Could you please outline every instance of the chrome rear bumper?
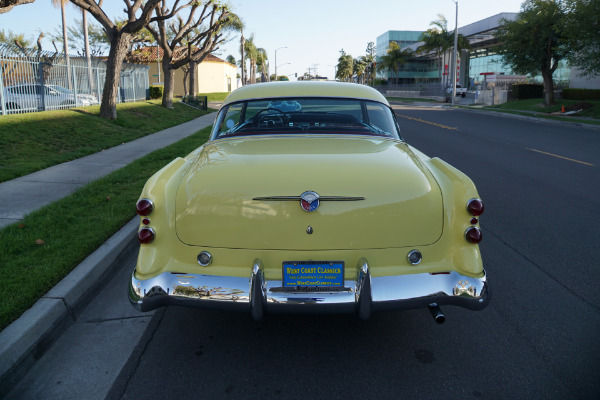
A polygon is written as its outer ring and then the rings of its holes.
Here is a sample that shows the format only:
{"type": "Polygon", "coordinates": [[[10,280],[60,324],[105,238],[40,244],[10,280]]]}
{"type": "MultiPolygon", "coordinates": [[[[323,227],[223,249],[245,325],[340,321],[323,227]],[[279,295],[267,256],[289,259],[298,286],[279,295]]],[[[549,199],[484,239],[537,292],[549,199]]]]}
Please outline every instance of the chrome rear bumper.
{"type": "Polygon", "coordinates": [[[481,310],[489,303],[489,290],[485,272],[483,278],[472,278],[453,272],[446,274],[420,274],[377,277],[370,277],[368,264],[364,261],[354,280],[346,280],[344,290],[319,292],[283,290],[281,280],[269,281],[264,279],[260,261],[255,261],[251,276],[247,278],[193,274],[164,273],[147,280],[135,279],[135,270],[130,279],[129,297],[134,307],[141,311],[148,311],[162,306],[173,305],[219,309],[226,309],[251,312],[255,319],[261,319],[264,312],[277,313],[358,313],[361,318],[367,319],[373,311],[421,308],[433,305],[454,305],[473,310],[481,310]]]}

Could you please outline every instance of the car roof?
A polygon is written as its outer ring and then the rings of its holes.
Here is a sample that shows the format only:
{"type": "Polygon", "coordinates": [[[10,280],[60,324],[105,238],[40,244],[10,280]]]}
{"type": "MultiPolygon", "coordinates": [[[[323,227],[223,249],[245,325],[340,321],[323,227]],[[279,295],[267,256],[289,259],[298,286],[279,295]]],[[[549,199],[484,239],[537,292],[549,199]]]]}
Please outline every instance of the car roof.
{"type": "Polygon", "coordinates": [[[296,82],[281,82],[259,83],[245,86],[236,90],[229,94],[225,100],[223,105],[238,101],[254,99],[286,97],[338,97],[358,99],[365,99],[377,101],[389,105],[385,97],[378,91],[368,86],[359,84],[329,81],[325,82],[321,81],[298,81],[296,82]]]}

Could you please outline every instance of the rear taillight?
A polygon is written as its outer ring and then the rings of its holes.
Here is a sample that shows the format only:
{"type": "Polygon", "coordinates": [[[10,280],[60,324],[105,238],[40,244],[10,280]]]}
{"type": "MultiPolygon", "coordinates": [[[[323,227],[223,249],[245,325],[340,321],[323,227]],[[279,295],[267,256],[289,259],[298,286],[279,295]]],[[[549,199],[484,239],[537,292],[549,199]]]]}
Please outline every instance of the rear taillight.
{"type": "Polygon", "coordinates": [[[484,207],[483,202],[479,199],[472,199],[468,202],[467,206],[467,210],[471,215],[476,216],[480,216],[484,211],[484,207]]]}
{"type": "Polygon", "coordinates": [[[465,235],[465,237],[467,241],[471,243],[476,244],[480,243],[482,239],[482,233],[480,229],[476,227],[470,227],[466,230],[465,235]]]}
{"type": "Polygon", "coordinates": [[[141,228],[138,232],[138,241],[142,244],[148,244],[152,242],[155,238],[155,233],[153,229],[144,227],[146,228],[141,228]]]}
{"type": "Polygon", "coordinates": [[[154,207],[152,201],[148,199],[140,199],[136,204],[136,211],[138,215],[143,216],[147,216],[151,214],[153,210],[154,207]]]}

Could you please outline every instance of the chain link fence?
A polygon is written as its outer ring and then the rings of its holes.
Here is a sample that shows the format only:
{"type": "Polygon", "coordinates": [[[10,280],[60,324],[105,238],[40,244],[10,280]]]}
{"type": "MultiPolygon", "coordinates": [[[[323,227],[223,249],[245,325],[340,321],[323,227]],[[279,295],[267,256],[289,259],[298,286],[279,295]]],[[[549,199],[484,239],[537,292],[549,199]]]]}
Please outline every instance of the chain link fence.
{"type": "MultiPolygon", "coordinates": [[[[98,104],[101,100],[106,74],[106,61],[100,58],[93,58],[88,62],[87,58],[71,56],[67,58],[62,53],[41,51],[36,49],[27,49],[0,43],[0,115],[55,110],[98,104]]],[[[120,77],[118,102],[130,102],[143,100],[147,98],[149,85],[148,66],[124,63],[120,77]]]]}

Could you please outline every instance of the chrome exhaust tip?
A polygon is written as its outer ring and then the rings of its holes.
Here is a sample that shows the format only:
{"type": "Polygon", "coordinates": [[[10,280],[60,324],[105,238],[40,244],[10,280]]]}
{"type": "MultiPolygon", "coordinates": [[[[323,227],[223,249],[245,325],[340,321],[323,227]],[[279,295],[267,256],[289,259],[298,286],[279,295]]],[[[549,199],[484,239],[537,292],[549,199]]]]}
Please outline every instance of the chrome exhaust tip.
{"type": "Polygon", "coordinates": [[[444,323],[446,318],[440,308],[436,303],[433,303],[428,306],[428,308],[435,322],[440,325],[444,323]]]}

